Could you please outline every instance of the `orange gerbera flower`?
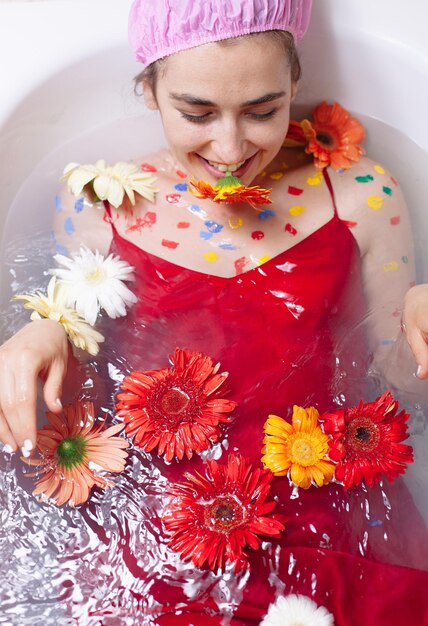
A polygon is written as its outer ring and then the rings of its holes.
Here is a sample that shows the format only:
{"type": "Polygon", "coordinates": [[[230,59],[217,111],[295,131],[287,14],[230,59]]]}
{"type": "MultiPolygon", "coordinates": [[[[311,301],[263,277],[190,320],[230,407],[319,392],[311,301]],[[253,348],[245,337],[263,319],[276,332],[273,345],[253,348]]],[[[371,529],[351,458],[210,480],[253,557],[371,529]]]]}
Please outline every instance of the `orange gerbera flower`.
{"type": "Polygon", "coordinates": [[[262,461],[275,475],[280,476],[288,475],[294,484],[305,489],[309,488],[313,483],[320,487],[327,484],[332,480],[335,466],[327,457],[328,447],[328,436],[324,434],[319,425],[318,418],[318,411],[312,407],[305,409],[295,405],[293,409],[292,424],[277,416],[271,414],[263,427],[265,432],[262,461]]]}
{"type": "Polygon", "coordinates": [[[37,433],[36,450],[41,454],[40,458],[21,458],[24,462],[37,468],[35,472],[27,475],[41,477],[36,483],[35,495],[43,494],[45,498],[52,498],[59,507],[68,501],[72,505],[82,504],[88,499],[91,488],[97,486],[106,489],[114,485],[110,481],[98,473],[103,470],[116,473],[123,471],[127,457],[125,450],[129,445],[126,440],[115,435],[123,429],[122,423],[105,429],[104,424],[95,424],[93,403],[89,401],[78,401],[73,405],[65,406],[61,416],[47,411],[48,424],[42,427],[37,433]]]}
{"type": "Polygon", "coordinates": [[[203,199],[210,199],[214,202],[231,204],[245,202],[257,210],[260,205],[273,203],[268,197],[272,189],[264,189],[258,186],[248,187],[244,186],[238,178],[228,173],[218,181],[217,185],[213,186],[203,181],[197,181],[192,178],[190,184],[189,191],[198,198],[203,199]]]}
{"type": "Polygon", "coordinates": [[[314,155],[315,165],[319,170],[331,165],[336,170],[349,168],[353,163],[358,161],[365,152],[360,144],[364,141],[365,132],[362,125],[337,103],[331,105],[323,102],[315,108],[313,115],[313,121],[303,120],[301,125],[307,141],[306,152],[314,155]]]}
{"type": "Polygon", "coordinates": [[[125,378],[122,385],[123,393],[118,394],[117,416],[125,421],[127,435],[135,436],[134,443],[148,452],[157,447],[159,455],[164,455],[167,462],[175,457],[181,460],[185,455],[190,459],[194,452],[200,453],[218,440],[221,431],[219,427],[220,423],[229,423],[232,419],[225,414],[230,412],[237,406],[234,401],[220,398],[219,395],[228,376],[228,372],[218,373],[219,367],[210,357],[199,353],[177,348],[170,360],[172,367],[142,372],[134,372],[125,378]]]}

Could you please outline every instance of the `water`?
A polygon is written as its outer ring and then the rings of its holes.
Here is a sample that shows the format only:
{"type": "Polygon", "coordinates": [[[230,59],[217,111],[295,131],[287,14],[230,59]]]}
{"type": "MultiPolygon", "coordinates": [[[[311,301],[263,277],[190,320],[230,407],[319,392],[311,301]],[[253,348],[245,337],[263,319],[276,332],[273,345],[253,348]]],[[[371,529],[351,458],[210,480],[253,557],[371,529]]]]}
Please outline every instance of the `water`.
{"type": "MultiPolygon", "coordinates": [[[[23,626],[30,624],[93,626],[120,626],[130,624],[154,624],[159,602],[152,593],[153,581],[164,581],[171,589],[180,588],[188,602],[211,595],[213,607],[222,613],[225,626],[244,596],[248,577],[233,577],[229,571],[220,576],[184,563],[167,548],[165,539],[159,536],[158,518],[163,506],[168,480],[144,452],[132,448],[125,472],[113,478],[115,488],[104,492],[95,490],[87,503],[76,509],[38,502],[31,494],[33,484],[18,458],[0,454],[0,624],[23,626]]],[[[100,136],[133,137],[138,120],[117,123],[109,134],[102,129],[62,147],[42,163],[24,184],[13,206],[7,225],[3,258],[3,298],[0,333],[3,338],[10,336],[29,318],[19,303],[7,301],[10,294],[46,287],[48,279],[45,270],[51,266],[56,243],[50,227],[58,176],[63,165],[70,160],[91,162],[89,155],[100,136]],[[35,213],[40,228],[33,228],[35,213]],[[34,192],[34,184],[39,184],[40,194],[34,192]]],[[[426,276],[426,225],[418,211],[420,198],[425,199],[427,183],[421,174],[428,166],[428,156],[399,132],[375,120],[363,119],[370,133],[368,152],[393,171],[405,189],[414,218],[419,276],[426,276]],[[377,154],[372,135],[382,139],[383,151],[377,154]]],[[[418,391],[409,390],[413,369],[412,357],[402,337],[393,348],[404,370],[400,399],[412,414],[410,443],[414,448],[416,461],[406,474],[406,481],[420,512],[428,521],[428,470],[426,458],[428,398],[427,385],[422,382],[418,391]]],[[[99,359],[89,359],[79,366],[75,376],[82,384],[78,391],[80,398],[92,398],[100,408],[98,414],[113,416],[115,394],[128,367],[121,347],[135,343],[135,328],[117,320],[114,333],[121,338],[121,346],[112,340],[107,342],[99,359]],[[107,383],[104,388],[97,384],[100,379],[107,383]]],[[[333,489],[329,505],[350,520],[353,506],[369,522],[366,530],[355,530],[355,551],[370,557],[370,538],[385,528],[385,549],[393,562],[395,545],[386,535],[399,503],[390,501],[382,485],[375,503],[364,491],[349,499],[333,489]]],[[[262,546],[263,562],[268,565],[270,587],[282,593],[285,585],[279,573],[279,555],[266,540],[262,546]]],[[[325,550],[331,548],[331,537],[325,532],[322,537],[314,523],[309,529],[318,545],[325,550]]],[[[376,371],[371,371],[372,390],[382,390],[382,379],[376,371]]],[[[76,395],[76,383],[65,390],[65,402],[76,395]]],[[[110,159],[109,150],[117,155],[120,150],[116,144],[106,147],[102,154],[110,159]]],[[[295,489],[290,497],[298,503],[305,500],[305,495],[295,489]]],[[[410,518],[402,532],[407,541],[413,523],[410,518]]],[[[131,158],[138,155],[135,146],[122,152],[131,158]]],[[[296,556],[289,556],[289,572],[295,570],[296,556]]],[[[314,593],[317,588],[316,575],[310,572],[314,593]]],[[[44,410],[40,402],[39,423],[44,423],[44,410]]],[[[364,324],[370,323],[371,311],[364,324]]],[[[105,320],[100,329],[107,328],[105,320]]]]}

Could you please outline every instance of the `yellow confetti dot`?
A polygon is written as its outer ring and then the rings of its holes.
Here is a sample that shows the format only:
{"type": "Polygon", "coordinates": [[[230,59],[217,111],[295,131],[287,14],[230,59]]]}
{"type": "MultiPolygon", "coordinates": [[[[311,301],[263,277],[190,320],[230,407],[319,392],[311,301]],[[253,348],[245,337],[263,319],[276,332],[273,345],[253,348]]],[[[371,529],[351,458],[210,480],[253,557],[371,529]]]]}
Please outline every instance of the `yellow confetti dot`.
{"type": "Polygon", "coordinates": [[[244,222],[244,221],[241,217],[237,216],[239,217],[234,217],[229,219],[228,221],[230,228],[235,229],[237,229],[243,226],[244,222]]]}
{"type": "Polygon", "coordinates": [[[281,162],[281,167],[285,170],[289,169],[289,165],[285,162],[283,162],[285,161],[281,162]]]}
{"type": "Polygon", "coordinates": [[[395,261],[391,261],[386,263],[382,266],[385,272],[397,271],[399,268],[399,262],[395,261]]]}
{"type": "Polygon", "coordinates": [[[312,177],[307,178],[306,183],[311,186],[315,186],[320,184],[322,180],[323,176],[321,172],[318,172],[312,177]]]}
{"type": "Polygon", "coordinates": [[[290,215],[295,216],[297,216],[305,212],[306,211],[305,207],[298,205],[292,206],[289,210],[290,215]]]}
{"type": "Polygon", "coordinates": [[[385,172],[385,170],[381,165],[377,164],[373,166],[373,168],[376,172],[380,174],[384,174],[385,172]]]}
{"type": "Polygon", "coordinates": [[[264,255],[258,258],[257,263],[259,266],[265,263],[270,260],[271,257],[267,255],[264,255]]]}
{"type": "Polygon", "coordinates": [[[274,172],[269,175],[269,177],[270,179],[277,180],[281,179],[284,175],[284,173],[282,172],[274,172]]]}
{"type": "Polygon", "coordinates": [[[367,201],[368,206],[374,210],[378,210],[382,208],[384,200],[381,197],[377,196],[370,196],[367,201]]]}
{"type": "Polygon", "coordinates": [[[219,255],[215,252],[206,252],[208,253],[204,253],[203,256],[207,262],[211,263],[217,261],[219,257],[219,255]]]}

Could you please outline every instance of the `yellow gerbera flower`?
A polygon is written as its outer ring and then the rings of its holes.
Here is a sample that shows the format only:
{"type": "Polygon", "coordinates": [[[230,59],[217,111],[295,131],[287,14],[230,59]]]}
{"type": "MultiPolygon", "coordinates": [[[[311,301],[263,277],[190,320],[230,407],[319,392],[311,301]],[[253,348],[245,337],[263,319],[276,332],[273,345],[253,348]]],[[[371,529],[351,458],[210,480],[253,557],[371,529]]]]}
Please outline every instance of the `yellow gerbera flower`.
{"type": "Polygon", "coordinates": [[[321,430],[318,420],[319,412],[313,407],[305,408],[295,405],[293,409],[292,424],[275,415],[270,415],[264,426],[265,433],[262,462],[277,476],[287,475],[295,485],[307,489],[313,484],[320,487],[329,483],[333,477],[335,465],[327,458],[328,446],[328,436],[321,430]]]}

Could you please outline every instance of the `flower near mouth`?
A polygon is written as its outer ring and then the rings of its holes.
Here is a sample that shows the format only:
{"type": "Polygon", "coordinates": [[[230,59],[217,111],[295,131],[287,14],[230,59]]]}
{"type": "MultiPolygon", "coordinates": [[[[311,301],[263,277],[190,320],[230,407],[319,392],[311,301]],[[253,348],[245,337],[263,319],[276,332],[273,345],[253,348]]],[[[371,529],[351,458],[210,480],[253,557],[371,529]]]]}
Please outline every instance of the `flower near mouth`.
{"type": "Polygon", "coordinates": [[[268,197],[272,189],[264,189],[258,186],[248,187],[244,186],[238,178],[227,172],[225,176],[219,180],[215,186],[203,181],[197,181],[192,178],[190,184],[189,191],[198,198],[203,199],[209,199],[217,203],[225,203],[229,204],[238,203],[247,203],[253,208],[257,210],[260,205],[271,204],[272,202],[268,197]]]}
{"type": "Polygon", "coordinates": [[[313,483],[320,487],[327,484],[332,480],[334,472],[334,464],[327,458],[328,448],[328,436],[321,430],[318,420],[318,411],[312,407],[305,409],[296,405],[293,407],[292,424],[278,416],[270,415],[264,426],[265,436],[263,441],[262,462],[277,476],[288,476],[295,485],[307,490],[313,483]]]}
{"type": "Polygon", "coordinates": [[[227,372],[219,373],[220,364],[215,364],[210,357],[197,352],[177,348],[170,360],[172,367],[142,372],[136,371],[125,377],[122,385],[123,393],[118,394],[117,416],[125,421],[127,434],[134,438],[134,444],[149,452],[157,447],[159,455],[169,462],[176,456],[180,461],[185,455],[190,459],[194,452],[200,453],[217,441],[220,435],[220,424],[227,424],[232,420],[227,414],[237,406],[234,401],[221,398],[225,381],[228,376],[227,372]]]}
{"type": "Polygon", "coordinates": [[[260,623],[260,626],[334,626],[334,617],[326,608],[319,606],[307,596],[299,594],[291,594],[286,596],[279,596],[274,603],[269,606],[267,614],[260,623]]]}
{"type": "Polygon", "coordinates": [[[335,474],[336,480],[342,482],[346,489],[360,484],[363,480],[370,487],[379,482],[384,474],[391,482],[400,474],[405,474],[408,464],[413,462],[412,446],[400,443],[408,437],[407,424],[410,415],[403,410],[397,414],[399,405],[390,392],[386,392],[373,402],[367,403],[362,402],[356,407],[323,414],[320,418],[323,422],[323,429],[330,436],[329,457],[337,463],[335,474]]]}
{"type": "Polygon", "coordinates": [[[282,522],[273,515],[269,515],[276,505],[275,501],[266,501],[273,475],[268,469],[252,468],[249,460],[238,454],[230,453],[226,464],[220,464],[215,461],[207,461],[206,475],[185,473],[186,481],[173,486],[170,491],[172,498],[162,518],[166,533],[169,538],[169,546],[175,551],[179,553],[184,561],[190,561],[199,568],[206,564],[212,571],[225,570],[228,564],[232,564],[236,574],[248,568],[248,560],[247,547],[257,551],[261,543],[259,535],[270,537],[278,537],[284,528],[282,522]]]}
{"type": "Polygon", "coordinates": [[[42,427],[37,433],[36,450],[41,454],[39,458],[21,458],[25,463],[36,467],[36,471],[26,475],[39,477],[33,494],[51,498],[59,507],[67,502],[73,505],[83,504],[88,498],[92,487],[96,486],[106,489],[113,486],[112,482],[99,474],[100,470],[117,473],[123,471],[127,457],[125,450],[130,444],[123,438],[116,436],[123,428],[123,424],[114,425],[106,429],[103,423],[97,425],[95,421],[93,403],[89,401],[78,401],[73,405],[66,405],[61,416],[47,411],[48,424],[42,427]]]}
{"type": "Polygon", "coordinates": [[[133,163],[119,162],[112,166],[108,166],[105,160],[98,160],[95,165],[89,164],[80,165],[76,163],[70,163],[65,167],[61,181],[66,181],[69,191],[75,196],[79,195],[86,186],[90,184],[98,200],[106,200],[117,209],[122,203],[126,194],[133,206],[135,202],[135,192],[152,203],[158,190],[154,185],[157,179],[152,173],[144,171],[137,165],[133,163]]]}
{"type": "Polygon", "coordinates": [[[337,103],[331,105],[323,102],[315,108],[313,115],[313,121],[303,120],[301,126],[307,142],[306,153],[314,155],[314,164],[319,170],[331,165],[336,170],[343,168],[347,169],[363,155],[364,151],[360,144],[363,142],[365,134],[364,128],[357,119],[353,117],[337,103]]]}

